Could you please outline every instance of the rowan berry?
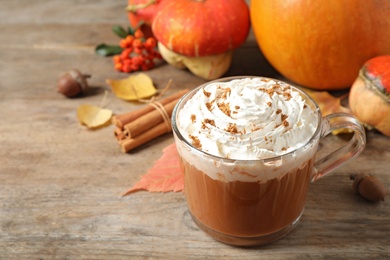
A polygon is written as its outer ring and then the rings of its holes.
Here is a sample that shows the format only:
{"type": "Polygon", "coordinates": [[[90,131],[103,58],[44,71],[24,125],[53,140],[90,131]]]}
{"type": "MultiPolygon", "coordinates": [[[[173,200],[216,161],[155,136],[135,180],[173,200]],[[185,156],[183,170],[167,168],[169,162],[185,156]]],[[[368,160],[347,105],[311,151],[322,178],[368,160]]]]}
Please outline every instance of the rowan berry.
{"type": "Polygon", "coordinates": [[[152,37],[149,37],[145,42],[144,46],[148,48],[152,48],[156,47],[157,43],[156,39],[152,37]]]}
{"type": "Polygon", "coordinates": [[[137,65],[142,65],[145,61],[145,59],[141,56],[134,56],[132,59],[133,63],[137,65]]]}
{"type": "Polygon", "coordinates": [[[133,40],[134,40],[134,36],[132,35],[128,35],[127,37],[126,35],[125,41],[127,42],[128,46],[128,47],[132,46],[133,40]]]}
{"type": "Polygon", "coordinates": [[[133,60],[129,58],[130,59],[126,59],[123,61],[123,65],[130,66],[133,62],[133,60]]]}
{"type": "Polygon", "coordinates": [[[140,69],[140,65],[133,63],[130,65],[132,71],[138,71],[140,69]]]}
{"type": "Polygon", "coordinates": [[[121,58],[120,55],[115,55],[113,58],[113,60],[115,64],[121,62],[121,58]]]}
{"type": "Polygon", "coordinates": [[[128,35],[124,38],[120,40],[119,44],[122,49],[120,54],[114,56],[113,59],[114,66],[117,71],[128,73],[135,71],[142,70],[149,70],[155,66],[154,59],[162,59],[161,54],[156,50],[157,42],[154,37],[150,37],[146,39],[143,33],[140,29],[137,29],[132,35],[128,35]]]}
{"type": "Polygon", "coordinates": [[[139,39],[144,37],[144,35],[142,31],[140,30],[142,29],[137,29],[134,33],[134,37],[139,39]]]}
{"type": "Polygon", "coordinates": [[[134,48],[134,53],[139,54],[139,55],[143,54],[144,50],[141,48],[134,48]]]}
{"type": "Polygon", "coordinates": [[[149,61],[145,63],[141,66],[141,69],[145,71],[148,70],[152,69],[154,66],[155,65],[153,61],[149,61]]]}
{"type": "Polygon", "coordinates": [[[130,64],[131,65],[124,64],[122,70],[124,72],[128,73],[132,71],[132,65],[130,64]]]}
{"type": "Polygon", "coordinates": [[[143,47],[143,43],[142,43],[141,39],[134,39],[133,44],[132,42],[132,47],[135,48],[141,48],[143,47]]]}
{"type": "Polygon", "coordinates": [[[114,68],[119,71],[122,71],[122,64],[120,63],[115,63],[114,68]]]}
{"type": "Polygon", "coordinates": [[[121,39],[123,40],[120,40],[119,45],[122,49],[125,49],[127,47],[127,43],[125,39],[121,39]]]}
{"type": "Polygon", "coordinates": [[[127,59],[129,58],[132,51],[132,49],[130,48],[126,48],[128,49],[124,49],[120,55],[120,56],[122,60],[127,59]]]}

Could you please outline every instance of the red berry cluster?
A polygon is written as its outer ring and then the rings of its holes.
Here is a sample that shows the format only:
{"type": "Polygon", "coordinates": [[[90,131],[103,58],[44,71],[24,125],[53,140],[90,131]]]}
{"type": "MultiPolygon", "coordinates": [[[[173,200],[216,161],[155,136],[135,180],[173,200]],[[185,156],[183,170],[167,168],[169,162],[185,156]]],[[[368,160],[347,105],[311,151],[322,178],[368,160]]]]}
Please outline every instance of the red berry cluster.
{"type": "Polygon", "coordinates": [[[162,58],[160,54],[156,49],[157,42],[154,37],[144,38],[144,35],[140,29],[137,29],[133,35],[128,35],[120,41],[119,45],[122,49],[121,54],[113,56],[114,65],[116,70],[127,73],[140,70],[148,70],[152,69],[155,65],[155,60],[162,58]]]}

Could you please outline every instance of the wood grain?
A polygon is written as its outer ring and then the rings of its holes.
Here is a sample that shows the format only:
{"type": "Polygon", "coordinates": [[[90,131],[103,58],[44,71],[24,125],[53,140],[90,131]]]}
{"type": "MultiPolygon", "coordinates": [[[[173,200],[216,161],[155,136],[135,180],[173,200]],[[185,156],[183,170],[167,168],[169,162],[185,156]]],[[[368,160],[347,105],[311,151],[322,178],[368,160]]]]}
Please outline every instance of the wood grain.
{"type": "MultiPolygon", "coordinates": [[[[260,248],[243,249],[225,245],[213,240],[197,228],[191,219],[182,193],[161,194],[141,192],[122,198],[118,196],[135,183],[162,154],[162,149],[174,141],[171,134],[165,135],[127,154],[122,153],[113,135],[113,126],[89,132],[77,122],[76,113],[77,106],[84,103],[99,105],[105,89],[109,91],[108,108],[119,114],[135,109],[142,105],[117,99],[104,81],[109,78],[119,79],[128,76],[114,71],[111,59],[94,55],[94,46],[103,42],[115,44],[117,39],[111,32],[112,25],[127,25],[127,18],[124,12],[125,1],[99,0],[44,1],[2,0],[0,6],[0,253],[0,259],[325,259],[390,259],[390,201],[375,204],[367,202],[353,192],[349,178],[350,173],[370,173],[376,175],[389,189],[390,185],[390,139],[376,132],[369,132],[367,147],[360,157],[310,186],[306,210],[297,228],[282,240],[260,248]],[[93,75],[89,81],[92,88],[85,97],[68,99],[56,93],[56,82],[59,75],[74,67],[93,75]]],[[[235,52],[233,63],[227,75],[259,75],[282,78],[265,60],[251,36],[246,44],[235,52]]],[[[181,71],[165,64],[148,72],[158,88],[163,88],[170,78],[174,80],[168,95],[180,89],[191,88],[205,82],[186,71],[181,71]]],[[[332,151],[344,139],[339,136],[329,136],[322,143],[323,152],[332,151]]]]}

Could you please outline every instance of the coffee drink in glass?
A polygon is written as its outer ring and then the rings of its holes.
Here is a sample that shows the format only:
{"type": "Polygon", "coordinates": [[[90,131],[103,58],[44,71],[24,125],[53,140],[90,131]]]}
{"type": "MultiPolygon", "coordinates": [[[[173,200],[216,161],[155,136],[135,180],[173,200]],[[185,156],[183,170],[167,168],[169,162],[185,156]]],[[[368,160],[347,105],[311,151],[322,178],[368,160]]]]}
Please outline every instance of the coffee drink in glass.
{"type": "Polygon", "coordinates": [[[286,83],[273,79],[261,77],[232,77],[209,82],[189,92],[177,103],[172,116],[172,126],[184,174],[186,198],[191,215],[199,227],[218,240],[231,245],[250,246],[266,244],[282,237],[295,227],[304,211],[309,184],[356,156],[363,150],[365,143],[364,129],[354,117],[343,113],[333,114],[323,118],[317,104],[304,92],[286,83]],[[322,158],[316,158],[319,141],[334,129],[349,128],[354,134],[352,139],[340,149],[322,158]]]}

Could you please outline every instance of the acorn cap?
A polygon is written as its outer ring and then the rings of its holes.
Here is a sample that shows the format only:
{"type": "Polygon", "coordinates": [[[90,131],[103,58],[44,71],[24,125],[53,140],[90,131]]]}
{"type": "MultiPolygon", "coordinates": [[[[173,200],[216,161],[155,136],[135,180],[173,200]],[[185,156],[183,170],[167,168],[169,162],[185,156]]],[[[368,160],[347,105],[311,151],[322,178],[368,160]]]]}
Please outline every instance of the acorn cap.
{"type": "Polygon", "coordinates": [[[68,72],[80,86],[81,88],[81,92],[85,92],[88,88],[89,87],[86,79],[90,77],[90,75],[86,75],[82,74],[79,70],[75,69],[73,69],[68,72]]]}

